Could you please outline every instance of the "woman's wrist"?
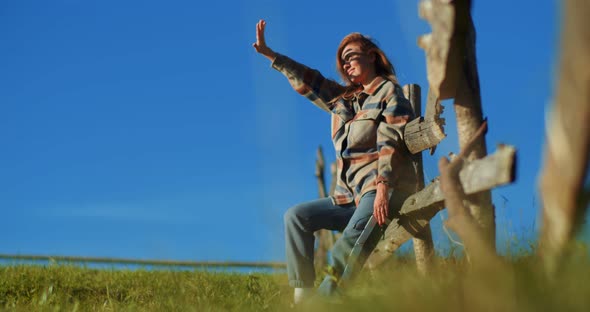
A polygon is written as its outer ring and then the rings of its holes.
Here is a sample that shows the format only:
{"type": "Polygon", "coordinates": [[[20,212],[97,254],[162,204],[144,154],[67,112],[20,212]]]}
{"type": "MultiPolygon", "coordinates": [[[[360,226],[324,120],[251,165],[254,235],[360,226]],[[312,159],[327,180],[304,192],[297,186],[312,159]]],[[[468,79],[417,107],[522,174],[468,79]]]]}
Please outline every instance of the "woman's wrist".
{"type": "Polygon", "coordinates": [[[276,56],[276,54],[272,49],[268,48],[268,51],[264,51],[266,52],[262,54],[266,57],[272,62],[275,60],[276,56]]]}
{"type": "Polygon", "coordinates": [[[382,180],[376,182],[377,188],[379,190],[387,190],[389,188],[389,184],[388,181],[382,180]]]}

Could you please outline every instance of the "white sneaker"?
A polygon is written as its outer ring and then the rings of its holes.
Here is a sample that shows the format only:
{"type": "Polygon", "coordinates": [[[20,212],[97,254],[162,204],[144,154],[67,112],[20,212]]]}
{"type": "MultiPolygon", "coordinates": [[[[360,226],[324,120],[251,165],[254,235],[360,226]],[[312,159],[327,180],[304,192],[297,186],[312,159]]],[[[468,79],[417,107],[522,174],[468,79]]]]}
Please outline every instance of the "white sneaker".
{"type": "Polygon", "coordinates": [[[294,304],[297,305],[305,301],[315,295],[315,291],[314,288],[294,288],[294,304]]]}

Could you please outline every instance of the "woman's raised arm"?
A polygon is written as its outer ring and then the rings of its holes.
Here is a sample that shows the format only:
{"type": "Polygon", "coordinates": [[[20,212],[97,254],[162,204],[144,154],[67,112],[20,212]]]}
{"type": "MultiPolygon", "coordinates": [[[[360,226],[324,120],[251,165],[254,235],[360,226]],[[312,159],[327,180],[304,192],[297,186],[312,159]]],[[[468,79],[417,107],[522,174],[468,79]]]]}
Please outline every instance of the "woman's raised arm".
{"type": "Polygon", "coordinates": [[[275,52],[267,46],[264,33],[266,24],[265,20],[260,20],[256,26],[256,41],[253,45],[256,51],[269,59],[272,63],[272,67],[284,74],[288,79],[292,87],[299,93],[304,96],[321,109],[330,112],[333,105],[333,101],[337,98],[344,92],[345,88],[341,85],[334,81],[323,77],[319,71],[310,68],[293,60],[288,57],[275,52]]]}

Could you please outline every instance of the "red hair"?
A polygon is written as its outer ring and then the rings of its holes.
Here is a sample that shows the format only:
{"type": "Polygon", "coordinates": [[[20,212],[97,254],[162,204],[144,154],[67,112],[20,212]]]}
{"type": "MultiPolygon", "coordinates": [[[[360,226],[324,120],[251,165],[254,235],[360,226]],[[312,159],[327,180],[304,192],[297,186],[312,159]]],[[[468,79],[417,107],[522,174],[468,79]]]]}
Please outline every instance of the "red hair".
{"type": "Polygon", "coordinates": [[[395,84],[399,84],[396,76],[394,67],[385,54],[372,39],[359,33],[355,32],[345,36],[339,45],[336,56],[337,71],[345,83],[347,88],[343,96],[345,98],[350,96],[354,93],[361,90],[363,86],[354,85],[348,78],[346,73],[343,68],[344,64],[344,60],[342,58],[342,52],[347,45],[351,43],[357,43],[364,54],[375,54],[375,63],[374,63],[376,75],[381,76],[389,80],[395,84]]]}

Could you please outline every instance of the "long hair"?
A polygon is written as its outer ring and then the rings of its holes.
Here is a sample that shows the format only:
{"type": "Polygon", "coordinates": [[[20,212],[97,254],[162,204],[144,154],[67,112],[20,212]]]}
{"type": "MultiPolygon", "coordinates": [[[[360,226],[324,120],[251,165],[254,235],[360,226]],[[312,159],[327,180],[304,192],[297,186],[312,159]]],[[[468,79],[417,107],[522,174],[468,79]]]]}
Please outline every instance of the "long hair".
{"type": "Polygon", "coordinates": [[[368,54],[374,53],[375,57],[375,63],[374,63],[376,75],[384,77],[397,85],[398,81],[396,76],[394,67],[385,54],[372,39],[359,33],[355,32],[344,37],[339,46],[337,52],[336,57],[337,71],[345,83],[346,89],[342,97],[345,98],[350,98],[355,93],[362,90],[362,85],[355,85],[349,80],[346,73],[343,68],[344,62],[341,57],[343,51],[346,45],[353,43],[358,43],[363,53],[368,54]]]}

